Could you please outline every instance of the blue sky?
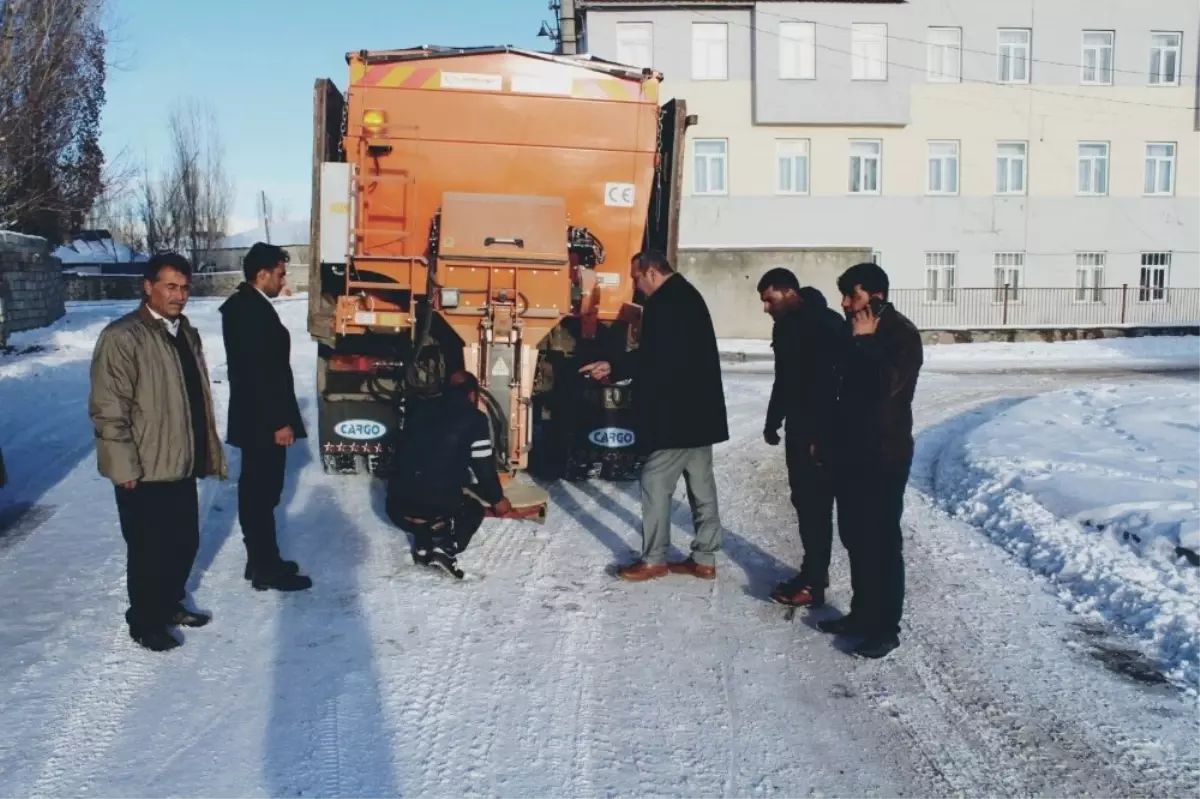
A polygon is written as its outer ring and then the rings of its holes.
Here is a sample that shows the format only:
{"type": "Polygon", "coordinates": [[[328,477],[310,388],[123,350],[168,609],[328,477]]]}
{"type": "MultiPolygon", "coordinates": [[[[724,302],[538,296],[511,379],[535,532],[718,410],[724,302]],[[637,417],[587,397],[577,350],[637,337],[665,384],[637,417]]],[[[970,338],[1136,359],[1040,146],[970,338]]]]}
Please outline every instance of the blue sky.
{"type": "Polygon", "coordinates": [[[166,144],[166,113],[174,99],[191,97],[212,102],[226,152],[226,166],[236,182],[237,199],[231,233],[254,226],[257,191],[263,190],[293,218],[307,216],[310,197],[312,86],[317,77],[330,77],[344,91],[348,79],[344,53],[359,49],[382,49],[424,44],[459,45],[506,44],[544,50],[552,46],[548,39],[535,37],[542,20],[552,19],[545,0],[295,0],[110,0],[115,29],[109,57],[117,66],[110,70],[102,126],[102,141],[107,155],[123,150],[154,165],[162,159],[166,144]]]}

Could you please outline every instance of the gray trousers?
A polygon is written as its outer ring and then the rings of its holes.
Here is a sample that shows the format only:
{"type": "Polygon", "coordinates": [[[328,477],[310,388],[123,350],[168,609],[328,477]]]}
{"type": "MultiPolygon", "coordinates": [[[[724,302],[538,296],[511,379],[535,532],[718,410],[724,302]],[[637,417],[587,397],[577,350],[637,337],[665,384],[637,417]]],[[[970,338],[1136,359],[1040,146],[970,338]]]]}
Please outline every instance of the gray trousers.
{"type": "Polygon", "coordinates": [[[713,452],[711,446],[696,448],[659,450],[652,453],[644,465],[640,479],[643,525],[643,561],[653,564],[666,564],[671,541],[670,537],[672,496],[682,474],[684,478],[696,536],[691,545],[691,554],[696,563],[715,566],[715,557],[722,545],[722,528],[719,516],[717,491],[713,467],[713,452]]]}

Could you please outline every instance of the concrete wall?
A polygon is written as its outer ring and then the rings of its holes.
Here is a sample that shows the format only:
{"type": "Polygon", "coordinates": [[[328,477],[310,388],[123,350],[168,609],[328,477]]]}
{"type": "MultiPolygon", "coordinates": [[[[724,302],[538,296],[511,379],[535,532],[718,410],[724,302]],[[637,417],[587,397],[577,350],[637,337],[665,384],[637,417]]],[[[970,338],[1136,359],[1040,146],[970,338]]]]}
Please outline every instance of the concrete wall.
{"type": "Polygon", "coordinates": [[[772,325],[770,317],[764,313],[757,289],[757,282],[767,270],[779,266],[790,269],[797,274],[801,284],[814,286],[821,290],[833,308],[837,308],[841,300],[836,288],[836,278],[853,264],[868,260],[871,252],[865,249],[819,250],[781,249],[739,250],[679,249],[679,271],[700,290],[710,308],[718,338],[770,338],[772,325]]]}
{"type": "MultiPolygon", "coordinates": [[[[67,301],[134,300],[141,299],[143,279],[139,276],[117,276],[64,274],[61,278],[67,301]]],[[[242,272],[204,273],[193,275],[191,297],[229,296],[243,279],[242,272]]]]}
{"type": "Polygon", "coordinates": [[[0,343],[6,342],[8,334],[48,325],[65,314],[63,287],[60,276],[62,267],[60,261],[52,255],[52,249],[45,239],[0,230],[0,325],[0,343]]]}
{"type": "Polygon", "coordinates": [[[682,203],[680,247],[693,249],[868,248],[877,251],[896,288],[924,287],[926,253],[955,253],[957,287],[992,286],[997,253],[1025,253],[1024,286],[1073,287],[1077,252],[1106,254],[1105,286],[1138,285],[1142,253],[1171,253],[1170,286],[1200,287],[1200,139],[1195,135],[1200,7],[1192,0],[1094,2],[1090,0],[955,0],[915,0],[895,6],[870,3],[756,3],[752,10],[631,1],[614,8],[589,7],[585,24],[589,52],[614,59],[619,22],[652,22],[653,66],[665,73],[664,96],[684,98],[700,123],[689,130],[682,203]],[[850,24],[888,23],[887,82],[848,81],[850,24]],[[779,80],[778,24],[787,19],[816,22],[816,79],[779,80]],[[692,80],[691,24],[724,20],[729,24],[728,80],[692,80]],[[924,40],[929,26],[962,28],[961,81],[946,83],[928,81],[924,40]],[[997,78],[997,28],[1031,28],[1030,85],[993,85],[997,78]],[[694,142],[699,139],[723,140],[727,148],[726,192],[718,196],[694,195],[694,142]],[[850,195],[848,185],[850,140],[873,139],[882,142],[879,195],[850,195]],[[1082,31],[1114,31],[1114,71],[1111,85],[1081,85],[1082,31]],[[1182,31],[1179,86],[1148,85],[1150,31],[1182,31]],[[1109,187],[1104,197],[1077,194],[1078,143],[1093,141],[1109,144],[1109,187]],[[1023,141],[1027,147],[1027,189],[1018,196],[996,194],[996,148],[1001,141],[1023,141]],[[1143,195],[1146,145],[1152,141],[1176,144],[1174,191],[1165,197],[1143,195]],[[779,140],[808,141],[808,192],[784,195],[777,187],[779,140]],[[927,191],[929,142],[950,140],[959,144],[957,192],[941,196],[927,191]],[[890,106],[902,98],[903,115],[890,106]]]}

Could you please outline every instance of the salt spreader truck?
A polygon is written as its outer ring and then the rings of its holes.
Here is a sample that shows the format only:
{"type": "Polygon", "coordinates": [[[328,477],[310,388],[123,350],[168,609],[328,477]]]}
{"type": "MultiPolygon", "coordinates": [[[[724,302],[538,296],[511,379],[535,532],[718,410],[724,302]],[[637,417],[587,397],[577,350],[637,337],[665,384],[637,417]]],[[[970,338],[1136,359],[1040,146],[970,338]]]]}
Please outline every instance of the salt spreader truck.
{"type": "Polygon", "coordinates": [[[579,364],[597,358],[609,358],[635,346],[640,310],[628,264],[633,254],[647,246],[676,257],[681,161],[688,118],[682,100],[658,104],[662,74],[582,56],[561,56],[506,47],[422,48],[348,53],[349,81],[345,96],[327,78],[316,81],[308,330],[319,345],[317,368],[321,451],[326,472],[385,474],[406,405],[438,391],[447,374],[462,367],[478,376],[492,429],[498,468],[516,516],[545,520],[546,492],[515,476],[528,470],[554,477],[628,477],[637,471],[636,431],[625,421],[636,385],[597,386],[578,376],[579,364]]]}

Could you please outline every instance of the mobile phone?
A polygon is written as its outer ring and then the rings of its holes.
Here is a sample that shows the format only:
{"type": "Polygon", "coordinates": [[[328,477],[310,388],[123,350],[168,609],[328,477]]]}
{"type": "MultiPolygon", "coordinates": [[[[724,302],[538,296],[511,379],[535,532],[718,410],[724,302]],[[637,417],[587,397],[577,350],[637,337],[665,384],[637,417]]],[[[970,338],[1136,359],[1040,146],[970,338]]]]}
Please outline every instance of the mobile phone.
{"type": "Polygon", "coordinates": [[[885,300],[875,297],[871,297],[869,300],[869,307],[873,315],[877,317],[880,316],[887,303],[885,300]]]}

